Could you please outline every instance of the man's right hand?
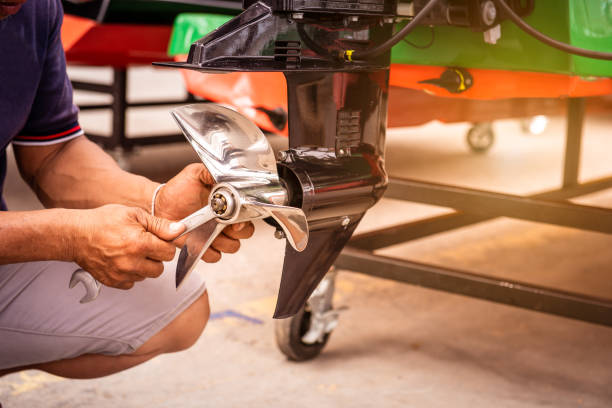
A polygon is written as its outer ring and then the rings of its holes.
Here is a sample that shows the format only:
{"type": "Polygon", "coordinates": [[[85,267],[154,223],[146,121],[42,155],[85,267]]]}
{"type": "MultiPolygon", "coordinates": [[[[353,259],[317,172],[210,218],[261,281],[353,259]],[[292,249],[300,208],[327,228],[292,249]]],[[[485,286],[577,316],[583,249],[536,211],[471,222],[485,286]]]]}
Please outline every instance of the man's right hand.
{"type": "Polygon", "coordinates": [[[75,211],[72,223],[75,227],[70,242],[72,259],[101,283],[105,285],[121,289],[130,289],[137,281],[160,276],[163,271],[162,261],[171,261],[174,257],[176,248],[171,241],[183,232],[185,225],[152,216],[142,209],[117,205],[107,205],[96,209],[75,211]]]}

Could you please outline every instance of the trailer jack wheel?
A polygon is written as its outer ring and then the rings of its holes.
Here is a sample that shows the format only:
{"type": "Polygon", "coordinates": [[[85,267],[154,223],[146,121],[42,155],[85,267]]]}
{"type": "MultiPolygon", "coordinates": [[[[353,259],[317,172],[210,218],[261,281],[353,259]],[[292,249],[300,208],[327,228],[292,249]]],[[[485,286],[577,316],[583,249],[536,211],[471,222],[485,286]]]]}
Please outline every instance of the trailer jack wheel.
{"type": "Polygon", "coordinates": [[[494,144],[495,138],[491,122],[480,122],[474,124],[469,130],[466,135],[466,141],[472,152],[477,153],[486,153],[492,146],[494,144]]]}
{"type": "Polygon", "coordinates": [[[285,319],[280,319],[275,322],[275,335],[277,344],[280,350],[290,361],[304,361],[313,359],[321,353],[338,321],[338,311],[332,309],[332,299],[334,291],[336,272],[331,270],[320,283],[307,302],[296,315],[285,319]]]}

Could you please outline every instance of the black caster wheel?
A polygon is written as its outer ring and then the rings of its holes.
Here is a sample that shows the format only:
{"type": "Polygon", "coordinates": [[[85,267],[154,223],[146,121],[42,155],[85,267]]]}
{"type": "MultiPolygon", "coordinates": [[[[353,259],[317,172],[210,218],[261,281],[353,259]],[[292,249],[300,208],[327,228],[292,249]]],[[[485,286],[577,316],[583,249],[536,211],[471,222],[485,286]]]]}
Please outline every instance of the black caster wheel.
{"type": "Polygon", "coordinates": [[[304,361],[313,359],[319,355],[327,343],[332,332],[337,325],[339,311],[333,309],[332,302],[335,286],[336,271],[332,268],[312,293],[305,306],[301,308],[297,314],[289,318],[277,320],[275,324],[275,335],[277,344],[280,350],[290,361],[304,361]]]}
{"type": "Polygon", "coordinates": [[[304,306],[295,316],[288,318],[275,321],[275,335],[277,344],[280,350],[289,360],[296,361],[305,361],[313,359],[319,355],[327,343],[331,333],[326,333],[321,340],[309,345],[303,341],[304,335],[310,330],[311,322],[311,311],[306,311],[304,306]]]}
{"type": "Polygon", "coordinates": [[[477,153],[485,153],[491,148],[495,141],[495,137],[491,122],[480,122],[474,124],[469,130],[466,135],[466,141],[472,152],[477,153]]]}

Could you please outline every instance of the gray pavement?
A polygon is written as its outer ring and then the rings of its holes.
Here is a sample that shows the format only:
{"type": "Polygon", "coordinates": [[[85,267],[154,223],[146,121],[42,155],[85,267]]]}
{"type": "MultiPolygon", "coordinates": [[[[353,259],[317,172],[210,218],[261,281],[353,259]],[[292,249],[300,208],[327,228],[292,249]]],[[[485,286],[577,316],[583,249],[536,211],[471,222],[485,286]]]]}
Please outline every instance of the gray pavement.
{"type": "MultiPolygon", "coordinates": [[[[213,315],[201,339],[189,350],[159,358],[119,374],[100,379],[83,381],[67,380],[32,370],[0,378],[0,400],[4,407],[271,407],[379,407],[612,407],[612,329],[341,271],[334,303],[348,306],[321,357],[306,363],[288,362],[274,345],[272,313],[280,276],[284,243],[273,238],[272,228],[258,221],[254,238],[244,243],[242,250],[214,265],[199,264],[198,271],[207,277],[213,315]]],[[[605,297],[612,297],[612,237],[605,235],[502,218],[379,251],[384,254],[530,282],[605,297]]],[[[544,135],[524,135],[515,121],[496,122],[497,143],[487,155],[472,155],[463,143],[467,124],[444,125],[435,123],[423,127],[390,130],[387,152],[388,169],[395,175],[519,194],[533,193],[559,185],[562,162],[564,119],[554,117],[544,135]]],[[[612,118],[589,117],[586,125],[582,172],[584,180],[612,173],[612,118]]],[[[123,160],[132,170],[164,181],[195,158],[187,145],[144,148],[123,160]]],[[[359,231],[442,213],[447,209],[383,199],[365,218],[359,231]]],[[[181,83],[177,74],[135,70],[134,98],[157,89],[163,96],[172,91],[180,95],[181,83]]],[[[130,114],[129,130],[142,134],[172,127],[165,109],[130,114]]],[[[10,163],[7,200],[11,209],[31,209],[39,206],[10,163]]],[[[581,203],[612,207],[612,190],[577,199],[581,203]]],[[[89,112],[81,119],[86,128],[104,128],[107,117],[89,112]]],[[[75,74],[92,75],[88,70],[76,70],[75,74]]]]}

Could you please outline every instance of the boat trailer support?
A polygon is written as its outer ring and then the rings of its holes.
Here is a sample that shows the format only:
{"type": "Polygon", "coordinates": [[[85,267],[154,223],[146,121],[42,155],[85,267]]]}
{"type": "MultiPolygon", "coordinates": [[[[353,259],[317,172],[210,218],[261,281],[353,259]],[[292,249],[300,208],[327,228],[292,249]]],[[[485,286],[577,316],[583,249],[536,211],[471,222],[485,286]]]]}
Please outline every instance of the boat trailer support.
{"type": "Polygon", "coordinates": [[[612,187],[612,177],[582,183],[578,182],[584,107],[584,99],[569,99],[564,172],[562,188],[526,197],[404,179],[391,179],[385,197],[439,206],[454,208],[456,212],[385,228],[354,236],[336,262],[336,267],[388,279],[505,304],[608,326],[612,326],[612,299],[605,299],[504,279],[374,254],[375,250],[490,220],[501,216],[562,226],[603,233],[612,234],[612,209],[574,204],[566,200],[612,187]]]}

